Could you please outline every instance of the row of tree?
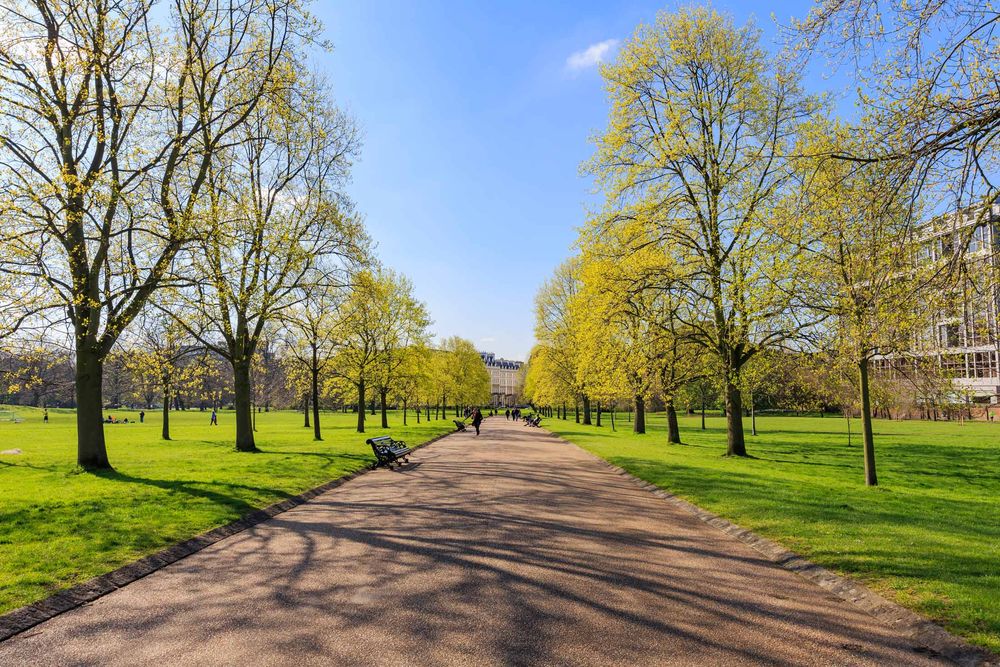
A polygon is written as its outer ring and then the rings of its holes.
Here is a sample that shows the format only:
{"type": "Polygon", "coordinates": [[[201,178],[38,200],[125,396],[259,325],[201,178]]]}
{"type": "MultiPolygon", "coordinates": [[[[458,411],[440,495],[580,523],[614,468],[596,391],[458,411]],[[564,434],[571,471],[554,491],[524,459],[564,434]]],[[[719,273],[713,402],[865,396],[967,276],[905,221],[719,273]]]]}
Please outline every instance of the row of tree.
{"type": "MultiPolygon", "coordinates": [[[[954,297],[955,279],[972,266],[963,251],[977,224],[950,231],[946,251],[928,257],[922,220],[947,191],[974,198],[980,222],[989,215],[997,193],[988,183],[999,118],[990,116],[975,119],[993,128],[984,134],[970,129],[960,95],[976,96],[997,114],[997,90],[984,93],[961,62],[952,62],[955,80],[921,79],[926,64],[912,65],[914,57],[951,57],[978,51],[993,64],[998,57],[962,31],[972,25],[989,29],[992,14],[967,7],[955,14],[950,2],[919,5],[944,25],[933,37],[948,42],[927,56],[890,30],[893,25],[920,41],[927,35],[910,22],[927,18],[908,3],[894,6],[893,20],[882,24],[865,12],[880,9],[880,3],[824,2],[792,31],[797,49],[778,58],[762,49],[760,31],[751,23],[741,26],[714,10],[697,7],[659,15],[654,25],[641,25],[613,62],[602,67],[611,107],[607,129],[596,137],[596,152],[586,167],[605,196],[604,207],[590,216],[579,237],[579,253],[559,267],[537,296],[537,343],[528,365],[527,392],[537,404],[583,403],[585,423],[590,421],[590,403],[633,402],[636,432],[644,432],[644,405],[655,395],[666,405],[670,442],[680,442],[675,404],[684,391],[705,391],[706,377],[721,388],[727,420],[728,455],[747,456],[743,419],[748,397],[777,362],[820,360],[830,370],[831,386],[850,376],[863,428],[866,484],[876,485],[870,372],[873,360],[907,354],[954,297]],[[835,49],[839,35],[854,35],[858,48],[875,43],[901,68],[876,68],[882,78],[869,82],[859,119],[851,124],[836,118],[829,98],[804,92],[799,54],[822,47],[832,30],[835,49]],[[956,172],[953,165],[960,154],[979,162],[956,172]],[[940,101],[950,95],[955,108],[940,101]]],[[[858,51],[859,70],[871,71],[863,51],[858,51]]],[[[996,285],[995,277],[983,274],[976,283],[996,285]]]]}
{"type": "Polygon", "coordinates": [[[481,399],[481,383],[473,391],[464,375],[469,343],[450,340],[442,353],[457,374],[444,379],[430,370],[426,311],[406,279],[379,265],[358,213],[343,188],[360,145],[356,123],[333,103],[329,87],[310,65],[311,51],[322,47],[319,24],[300,0],[188,0],[160,5],[148,0],[0,0],[0,218],[0,339],[54,350],[62,341],[72,356],[79,464],[90,469],[110,467],[102,425],[106,363],[117,354],[145,376],[157,377],[166,419],[171,402],[208,364],[224,361],[236,415],[236,448],[253,452],[253,386],[260,362],[279,346],[309,384],[317,438],[321,387],[332,376],[356,389],[361,431],[368,392],[378,392],[384,411],[389,391],[401,391],[413,401],[481,399]]]}

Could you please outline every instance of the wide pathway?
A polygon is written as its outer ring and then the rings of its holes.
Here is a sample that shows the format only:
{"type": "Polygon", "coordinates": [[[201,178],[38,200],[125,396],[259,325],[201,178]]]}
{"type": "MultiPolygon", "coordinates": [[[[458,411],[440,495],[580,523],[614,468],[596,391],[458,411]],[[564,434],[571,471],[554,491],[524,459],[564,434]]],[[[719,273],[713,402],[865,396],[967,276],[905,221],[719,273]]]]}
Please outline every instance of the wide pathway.
{"type": "Polygon", "coordinates": [[[917,665],[937,663],[875,620],[806,580],[772,564],[750,548],[616,474],[579,449],[539,430],[494,419],[487,420],[482,437],[458,433],[417,452],[408,468],[375,471],[99,599],[0,644],[0,665],[195,665],[218,664],[245,665],[917,665]]]}

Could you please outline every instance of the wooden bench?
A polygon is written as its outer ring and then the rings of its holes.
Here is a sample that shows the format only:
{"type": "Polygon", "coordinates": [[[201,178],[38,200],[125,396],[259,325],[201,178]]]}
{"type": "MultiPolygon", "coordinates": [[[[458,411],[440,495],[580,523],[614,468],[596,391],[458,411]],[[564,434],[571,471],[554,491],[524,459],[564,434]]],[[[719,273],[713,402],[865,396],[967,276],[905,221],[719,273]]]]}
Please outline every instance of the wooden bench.
{"type": "Polygon", "coordinates": [[[404,442],[395,440],[390,436],[379,436],[367,440],[366,443],[371,446],[376,458],[375,468],[379,467],[383,465],[391,469],[394,463],[401,466],[403,462],[408,462],[407,455],[413,451],[404,442]]]}
{"type": "Polygon", "coordinates": [[[453,420],[454,423],[456,427],[456,431],[465,431],[466,429],[466,425],[463,421],[457,420],[453,420]]]}

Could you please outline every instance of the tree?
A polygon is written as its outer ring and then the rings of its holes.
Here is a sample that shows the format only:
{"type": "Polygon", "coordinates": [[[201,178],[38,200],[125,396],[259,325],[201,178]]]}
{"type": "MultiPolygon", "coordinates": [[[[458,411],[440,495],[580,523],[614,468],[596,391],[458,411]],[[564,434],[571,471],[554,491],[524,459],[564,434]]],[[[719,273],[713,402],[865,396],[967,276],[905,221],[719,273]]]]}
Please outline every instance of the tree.
{"type": "Polygon", "coordinates": [[[645,404],[658,389],[667,410],[669,443],[681,443],[674,398],[699,372],[694,346],[683,324],[685,300],[670,259],[648,234],[648,227],[640,222],[632,225],[617,225],[598,237],[583,231],[580,244],[584,250],[583,291],[575,303],[582,311],[579,317],[586,341],[585,358],[590,358],[594,350],[604,350],[607,376],[619,375],[618,382],[635,406],[634,433],[645,433],[645,404]]]}
{"type": "Polygon", "coordinates": [[[286,344],[288,358],[296,370],[305,372],[306,378],[304,385],[309,388],[301,393],[310,397],[313,413],[312,427],[315,441],[322,441],[320,421],[320,396],[321,378],[329,369],[339,344],[338,325],[349,288],[330,285],[328,280],[315,277],[307,281],[303,289],[303,299],[285,317],[287,335],[286,344]]]}
{"type": "Polygon", "coordinates": [[[812,306],[832,316],[832,327],[828,330],[834,350],[855,369],[862,424],[866,486],[877,486],[870,388],[870,366],[874,357],[910,349],[924,310],[923,305],[931,301],[924,276],[929,265],[918,262],[912,227],[912,197],[888,169],[891,165],[883,163],[862,164],[829,158],[830,153],[860,141],[848,127],[818,121],[803,138],[802,154],[815,156],[799,163],[803,171],[798,201],[785,212],[792,217],[806,216],[804,245],[808,250],[811,275],[806,293],[812,306]]]}
{"type": "MultiPolygon", "coordinates": [[[[439,356],[440,362],[440,372],[451,391],[451,396],[456,407],[486,404],[489,400],[490,392],[490,377],[480,355],[471,341],[454,336],[443,340],[441,347],[443,354],[439,356]]],[[[446,396],[441,399],[445,402],[446,396]]]]}
{"type": "Polygon", "coordinates": [[[587,378],[581,376],[579,370],[582,359],[582,348],[580,342],[580,325],[576,318],[580,311],[572,306],[582,286],[580,274],[581,258],[575,257],[563,262],[555,271],[553,275],[539,290],[535,298],[536,314],[535,337],[539,344],[532,353],[526,373],[526,391],[533,400],[545,403],[552,403],[569,399],[583,404],[583,424],[591,425],[590,408],[590,398],[587,393],[587,378]]]}
{"type": "Polygon", "coordinates": [[[196,0],[172,4],[169,17],[158,23],[151,1],[70,0],[65,2],[2,0],[0,12],[4,33],[0,44],[0,207],[6,214],[0,245],[15,248],[2,271],[46,286],[44,305],[69,320],[75,348],[77,408],[77,461],[87,469],[111,468],[104,441],[102,387],[104,362],[124,331],[140,312],[193,232],[191,226],[216,154],[257,105],[262,90],[289,49],[313,31],[299,3],[290,0],[250,3],[239,0],[196,0]]]}
{"type": "Polygon", "coordinates": [[[209,199],[200,221],[199,238],[189,251],[182,253],[178,281],[190,277],[185,306],[177,312],[180,321],[204,345],[231,363],[234,380],[234,405],[236,413],[236,450],[256,451],[252,424],[251,365],[268,326],[305,298],[303,291],[311,280],[327,281],[327,275],[315,270],[325,263],[348,266],[363,260],[364,235],[359,221],[350,211],[339,191],[358,145],[354,122],[331,106],[323,89],[292,62],[287,62],[282,78],[266,93],[235,136],[237,140],[224,154],[225,168],[211,169],[209,199]]]}
{"type": "Polygon", "coordinates": [[[798,76],[767,56],[759,46],[760,31],[751,24],[737,29],[731,19],[709,9],[698,8],[659,14],[654,26],[641,26],[614,63],[602,68],[612,105],[608,128],[596,141],[598,150],[588,166],[607,196],[606,210],[598,224],[608,228],[638,220],[652,227],[648,231],[665,253],[670,253],[687,300],[685,325],[694,341],[717,356],[725,385],[728,455],[746,456],[739,375],[744,364],[757,352],[798,334],[808,324],[796,321],[796,246],[785,241],[769,212],[792,178],[788,156],[798,124],[817,107],[800,89],[798,76]]]}
{"type": "Polygon", "coordinates": [[[171,441],[169,413],[175,390],[198,374],[199,366],[183,363],[203,351],[179,324],[172,318],[159,310],[146,309],[140,317],[133,343],[125,356],[126,365],[136,378],[149,378],[149,384],[158,388],[162,404],[161,439],[171,441]]]}
{"type": "Polygon", "coordinates": [[[338,325],[336,336],[341,343],[333,363],[333,373],[341,383],[346,383],[357,391],[357,433],[365,433],[365,411],[367,391],[372,381],[379,354],[377,327],[382,310],[379,300],[381,289],[375,274],[369,268],[359,272],[352,280],[352,289],[343,309],[343,314],[338,325]]]}
{"type": "Polygon", "coordinates": [[[415,368],[407,363],[414,360],[410,349],[425,346],[427,339],[427,327],[431,324],[425,305],[414,297],[412,281],[388,269],[380,269],[375,276],[376,291],[372,297],[376,309],[375,343],[378,357],[374,367],[373,384],[379,395],[382,428],[388,428],[387,407],[387,398],[406,372],[416,372],[415,368]]]}

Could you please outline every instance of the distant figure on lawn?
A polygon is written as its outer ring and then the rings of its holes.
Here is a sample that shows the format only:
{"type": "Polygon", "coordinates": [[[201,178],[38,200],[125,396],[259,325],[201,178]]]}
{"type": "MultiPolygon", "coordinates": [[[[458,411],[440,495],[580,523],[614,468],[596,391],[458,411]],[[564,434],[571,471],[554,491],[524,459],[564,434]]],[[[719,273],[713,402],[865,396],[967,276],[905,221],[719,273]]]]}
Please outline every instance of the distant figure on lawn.
{"type": "Polygon", "coordinates": [[[49,416],[47,408],[45,408],[43,414],[43,423],[48,423],[49,421],[49,416]]]}
{"type": "Polygon", "coordinates": [[[139,419],[140,423],[144,423],[145,412],[144,411],[140,411],[139,414],[139,419]]]}
{"type": "Polygon", "coordinates": [[[476,430],[477,437],[480,433],[480,426],[483,420],[483,415],[478,407],[474,409],[472,417],[472,422],[476,430]]]}
{"type": "Polygon", "coordinates": [[[215,408],[213,406],[213,412],[212,410],[210,425],[218,425],[217,416],[217,412],[215,408]]]}

